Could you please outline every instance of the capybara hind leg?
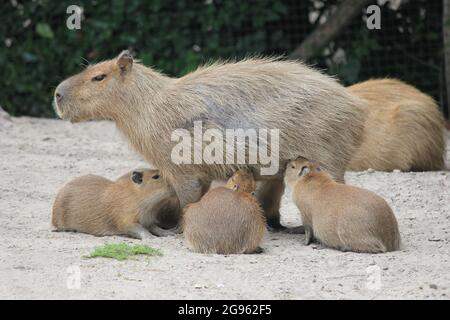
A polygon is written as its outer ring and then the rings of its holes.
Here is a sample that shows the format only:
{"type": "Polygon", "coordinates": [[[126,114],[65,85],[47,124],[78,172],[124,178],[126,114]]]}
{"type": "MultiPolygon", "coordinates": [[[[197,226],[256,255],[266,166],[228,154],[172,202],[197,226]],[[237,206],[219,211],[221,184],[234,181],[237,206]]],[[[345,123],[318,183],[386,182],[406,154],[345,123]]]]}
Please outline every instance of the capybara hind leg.
{"type": "MultiPolygon", "coordinates": [[[[180,223],[181,217],[181,212],[178,208],[174,209],[171,208],[170,210],[161,210],[161,211],[158,216],[158,225],[165,229],[170,229],[176,227],[180,223]]],[[[177,201],[178,203],[178,198],[177,201]]]]}
{"type": "Polygon", "coordinates": [[[385,246],[381,240],[376,237],[372,235],[359,233],[353,233],[342,231],[338,229],[338,234],[342,244],[340,250],[345,251],[361,252],[368,253],[382,253],[387,251],[385,246]]]}
{"type": "Polygon", "coordinates": [[[184,208],[188,204],[193,203],[198,201],[207,190],[209,186],[206,182],[204,183],[198,179],[194,178],[186,177],[181,177],[173,181],[171,181],[174,188],[178,197],[180,205],[180,208],[184,208]]]}
{"type": "Polygon", "coordinates": [[[280,224],[280,215],[279,211],[281,203],[281,199],[283,195],[285,187],[284,186],[284,182],[281,180],[271,180],[269,181],[261,181],[259,186],[256,191],[256,196],[262,207],[264,211],[266,217],[268,229],[271,231],[283,231],[294,234],[304,234],[304,227],[300,226],[292,228],[287,228],[280,224]]]}
{"type": "Polygon", "coordinates": [[[280,224],[280,215],[279,211],[281,200],[284,190],[284,184],[282,180],[271,180],[267,181],[261,181],[256,191],[256,196],[264,211],[269,229],[276,230],[282,230],[286,228],[280,224]]]}
{"type": "Polygon", "coordinates": [[[278,216],[272,216],[272,217],[267,219],[267,230],[269,231],[276,232],[281,231],[285,231],[288,229],[280,223],[280,216],[278,212],[278,216]]]}

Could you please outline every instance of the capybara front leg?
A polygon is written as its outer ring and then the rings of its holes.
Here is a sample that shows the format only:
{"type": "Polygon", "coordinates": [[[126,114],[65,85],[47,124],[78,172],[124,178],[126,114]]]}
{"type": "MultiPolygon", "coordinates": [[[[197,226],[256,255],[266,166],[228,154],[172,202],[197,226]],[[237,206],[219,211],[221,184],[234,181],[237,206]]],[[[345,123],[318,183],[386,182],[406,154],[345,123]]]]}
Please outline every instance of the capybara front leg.
{"type": "Polygon", "coordinates": [[[181,177],[171,182],[175,190],[179,200],[180,208],[184,208],[188,204],[199,201],[202,196],[207,190],[207,186],[201,180],[194,177],[181,177]]]}
{"type": "Polygon", "coordinates": [[[305,226],[305,237],[304,244],[307,245],[311,244],[311,243],[313,239],[313,231],[311,227],[312,226],[305,226]]]}
{"type": "Polygon", "coordinates": [[[147,239],[152,237],[152,235],[149,231],[139,224],[138,224],[134,226],[127,232],[126,233],[127,235],[133,238],[140,239],[147,239]]]}
{"type": "Polygon", "coordinates": [[[279,211],[281,200],[284,190],[284,185],[283,180],[279,179],[274,180],[260,181],[260,184],[257,189],[255,194],[263,209],[265,214],[268,226],[272,230],[282,230],[286,228],[280,224],[280,215],[279,211]]]}

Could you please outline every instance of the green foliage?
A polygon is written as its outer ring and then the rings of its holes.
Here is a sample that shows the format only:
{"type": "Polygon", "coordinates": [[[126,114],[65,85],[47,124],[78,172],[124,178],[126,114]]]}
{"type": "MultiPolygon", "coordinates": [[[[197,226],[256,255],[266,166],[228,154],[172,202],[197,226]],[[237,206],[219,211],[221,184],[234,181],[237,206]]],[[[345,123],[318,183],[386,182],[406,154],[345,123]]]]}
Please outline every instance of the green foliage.
{"type": "Polygon", "coordinates": [[[417,87],[435,98],[441,106],[445,106],[445,81],[443,63],[442,23],[442,1],[415,0],[415,1],[403,1],[400,7],[394,10],[389,7],[388,1],[381,8],[381,30],[367,30],[364,19],[356,19],[348,29],[329,46],[329,54],[317,58],[315,62],[319,67],[326,68],[330,74],[334,74],[345,84],[351,84],[371,78],[380,78],[389,77],[398,78],[417,87]],[[334,55],[339,50],[345,50],[345,59],[341,61],[334,59],[334,55]]]}
{"type": "Polygon", "coordinates": [[[44,38],[48,38],[50,39],[54,37],[54,34],[50,27],[47,23],[38,23],[36,26],[36,33],[40,36],[44,38]]]}
{"type": "Polygon", "coordinates": [[[162,256],[161,250],[144,245],[131,245],[124,243],[119,243],[117,244],[105,244],[104,246],[96,247],[93,252],[90,253],[89,258],[102,257],[110,258],[115,259],[120,261],[127,260],[130,256],[139,255],[162,256]]]}
{"type": "Polygon", "coordinates": [[[195,69],[199,64],[211,59],[235,57],[242,57],[249,53],[273,53],[268,48],[275,47],[270,43],[275,40],[280,40],[278,53],[288,50],[287,43],[282,43],[282,19],[288,15],[287,5],[270,0],[235,1],[223,0],[206,1],[180,0],[155,0],[147,1],[125,0],[99,1],[75,1],[83,10],[83,18],[80,30],[70,30],[66,27],[67,9],[74,1],[60,1],[40,0],[21,2],[15,6],[13,0],[3,4],[0,14],[0,66],[1,70],[0,85],[1,89],[0,105],[11,114],[53,117],[54,113],[51,105],[54,88],[63,79],[81,70],[88,60],[91,63],[116,56],[123,49],[132,49],[144,64],[155,67],[171,75],[182,75],[195,69]],[[279,23],[279,31],[276,37],[271,34],[271,26],[275,23],[279,23]]]}
{"type": "Polygon", "coordinates": [[[345,84],[352,84],[358,82],[361,76],[362,66],[363,61],[368,57],[370,53],[381,49],[379,44],[377,38],[372,36],[368,29],[363,28],[358,32],[352,33],[355,37],[352,42],[348,44],[350,50],[346,50],[347,56],[345,61],[334,61],[329,64],[328,72],[331,74],[336,74],[345,84]]]}
{"type": "MultiPolygon", "coordinates": [[[[310,21],[311,12],[322,16],[333,5],[338,4],[338,0],[317,1],[307,0],[147,0],[119,0],[101,1],[79,0],[74,2],[83,8],[83,18],[80,30],[69,30],[66,26],[67,15],[66,10],[74,1],[37,0],[33,1],[8,1],[2,4],[0,14],[0,89],[0,105],[11,114],[53,117],[54,113],[51,105],[54,88],[61,80],[81,70],[87,64],[114,57],[123,49],[132,49],[145,65],[152,66],[170,75],[181,76],[193,70],[201,63],[219,58],[239,58],[249,55],[261,54],[266,55],[289,54],[318,25],[318,20],[310,21]]],[[[375,77],[397,77],[418,87],[442,102],[444,94],[442,63],[442,1],[415,0],[402,3],[398,10],[390,10],[388,1],[382,8],[382,29],[368,31],[361,16],[337,39],[331,43],[324,54],[310,62],[341,79],[345,85],[375,77]],[[346,52],[343,60],[336,60],[335,56],[338,51],[346,52]]]]}

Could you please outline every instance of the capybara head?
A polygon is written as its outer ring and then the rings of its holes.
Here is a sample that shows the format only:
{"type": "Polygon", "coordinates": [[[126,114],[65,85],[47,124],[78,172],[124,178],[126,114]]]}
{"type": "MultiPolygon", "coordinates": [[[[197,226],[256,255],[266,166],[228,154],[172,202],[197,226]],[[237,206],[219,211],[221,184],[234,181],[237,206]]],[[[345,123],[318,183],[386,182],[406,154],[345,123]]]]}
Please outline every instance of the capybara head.
{"type": "Polygon", "coordinates": [[[312,162],[302,157],[300,157],[295,160],[291,161],[287,164],[285,175],[285,183],[291,187],[300,179],[304,179],[308,177],[310,173],[317,172],[321,171],[320,167],[316,165],[312,162]]]}
{"type": "Polygon", "coordinates": [[[161,192],[168,196],[175,196],[175,191],[171,186],[160,174],[159,170],[147,169],[137,169],[124,175],[118,180],[126,183],[131,184],[133,190],[137,193],[141,193],[144,195],[157,192],[161,192]]]}
{"type": "Polygon", "coordinates": [[[243,169],[241,169],[236,171],[233,175],[227,182],[225,187],[236,191],[240,191],[248,193],[252,193],[255,191],[256,187],[256,183],[254,179],[254,177],[251,171],[243,169]]]}
{"type": "Polygon", "coordinates": [[[132,82],[133,56],[127,51],[123,51],[117,58],[99,63],[88,67],[82,72],[67,79],[60,83],[57,87],[54,94],[54,105],[56,113],[63,119],[73,122],[92,120],[102,120],[111,119],[120,112],[125,112],[126,110],[113,109],[121,104],[117,102],[126,97],[129,90],[127,83],[132,82]]]}

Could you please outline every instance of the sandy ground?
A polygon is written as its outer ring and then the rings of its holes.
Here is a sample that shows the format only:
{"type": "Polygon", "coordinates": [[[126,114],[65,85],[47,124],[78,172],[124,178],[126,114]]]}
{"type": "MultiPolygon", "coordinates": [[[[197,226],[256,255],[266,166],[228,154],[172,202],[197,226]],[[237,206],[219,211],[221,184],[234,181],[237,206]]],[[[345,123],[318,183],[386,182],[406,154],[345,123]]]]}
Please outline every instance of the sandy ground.
{"type": "MultiPolygon", "coordinates": [[[[389,299],[450,299],[450,172],[402,173],[398,172],[388,173],[374,172],[348,173],[346,177],[348,183],[369,189],[383,196],[392,206],[398,218],[403,244],[402,251],[378,255],[346,253],[323,248],[318,245],[306,246],[302,244],[303,236],[280,233],[268,233],[264,242],[265,253],[258,255],[241,255],[225,256],[196,254],[188,251],[181,236],[148,239],[145,243],[162,250],[163,257],[142,257],[122,262],[104,258],[92,259],[83,258],[96,246],[114,242],[140,243],[140,241],[119,237],[96,237],[82,234],[50,232],[51,208],[56,192],[68,180],[80,175],[94,173],[113,179],[127,171],[146,164],[128,146],[110,122],[74,124],[61,121],[26,118],[12,118],[0,113],[0,299],[15,299],[28,298],[35,299],[126,298],[149,299],[308,299],[312,298],[389,299]],[[77,274],[80,280],[77,288],[77,274]]],[[[299,224],[297,210],[287,194],[284,198],[282,210],[283,222],[289,225],[299,224]]]]}

